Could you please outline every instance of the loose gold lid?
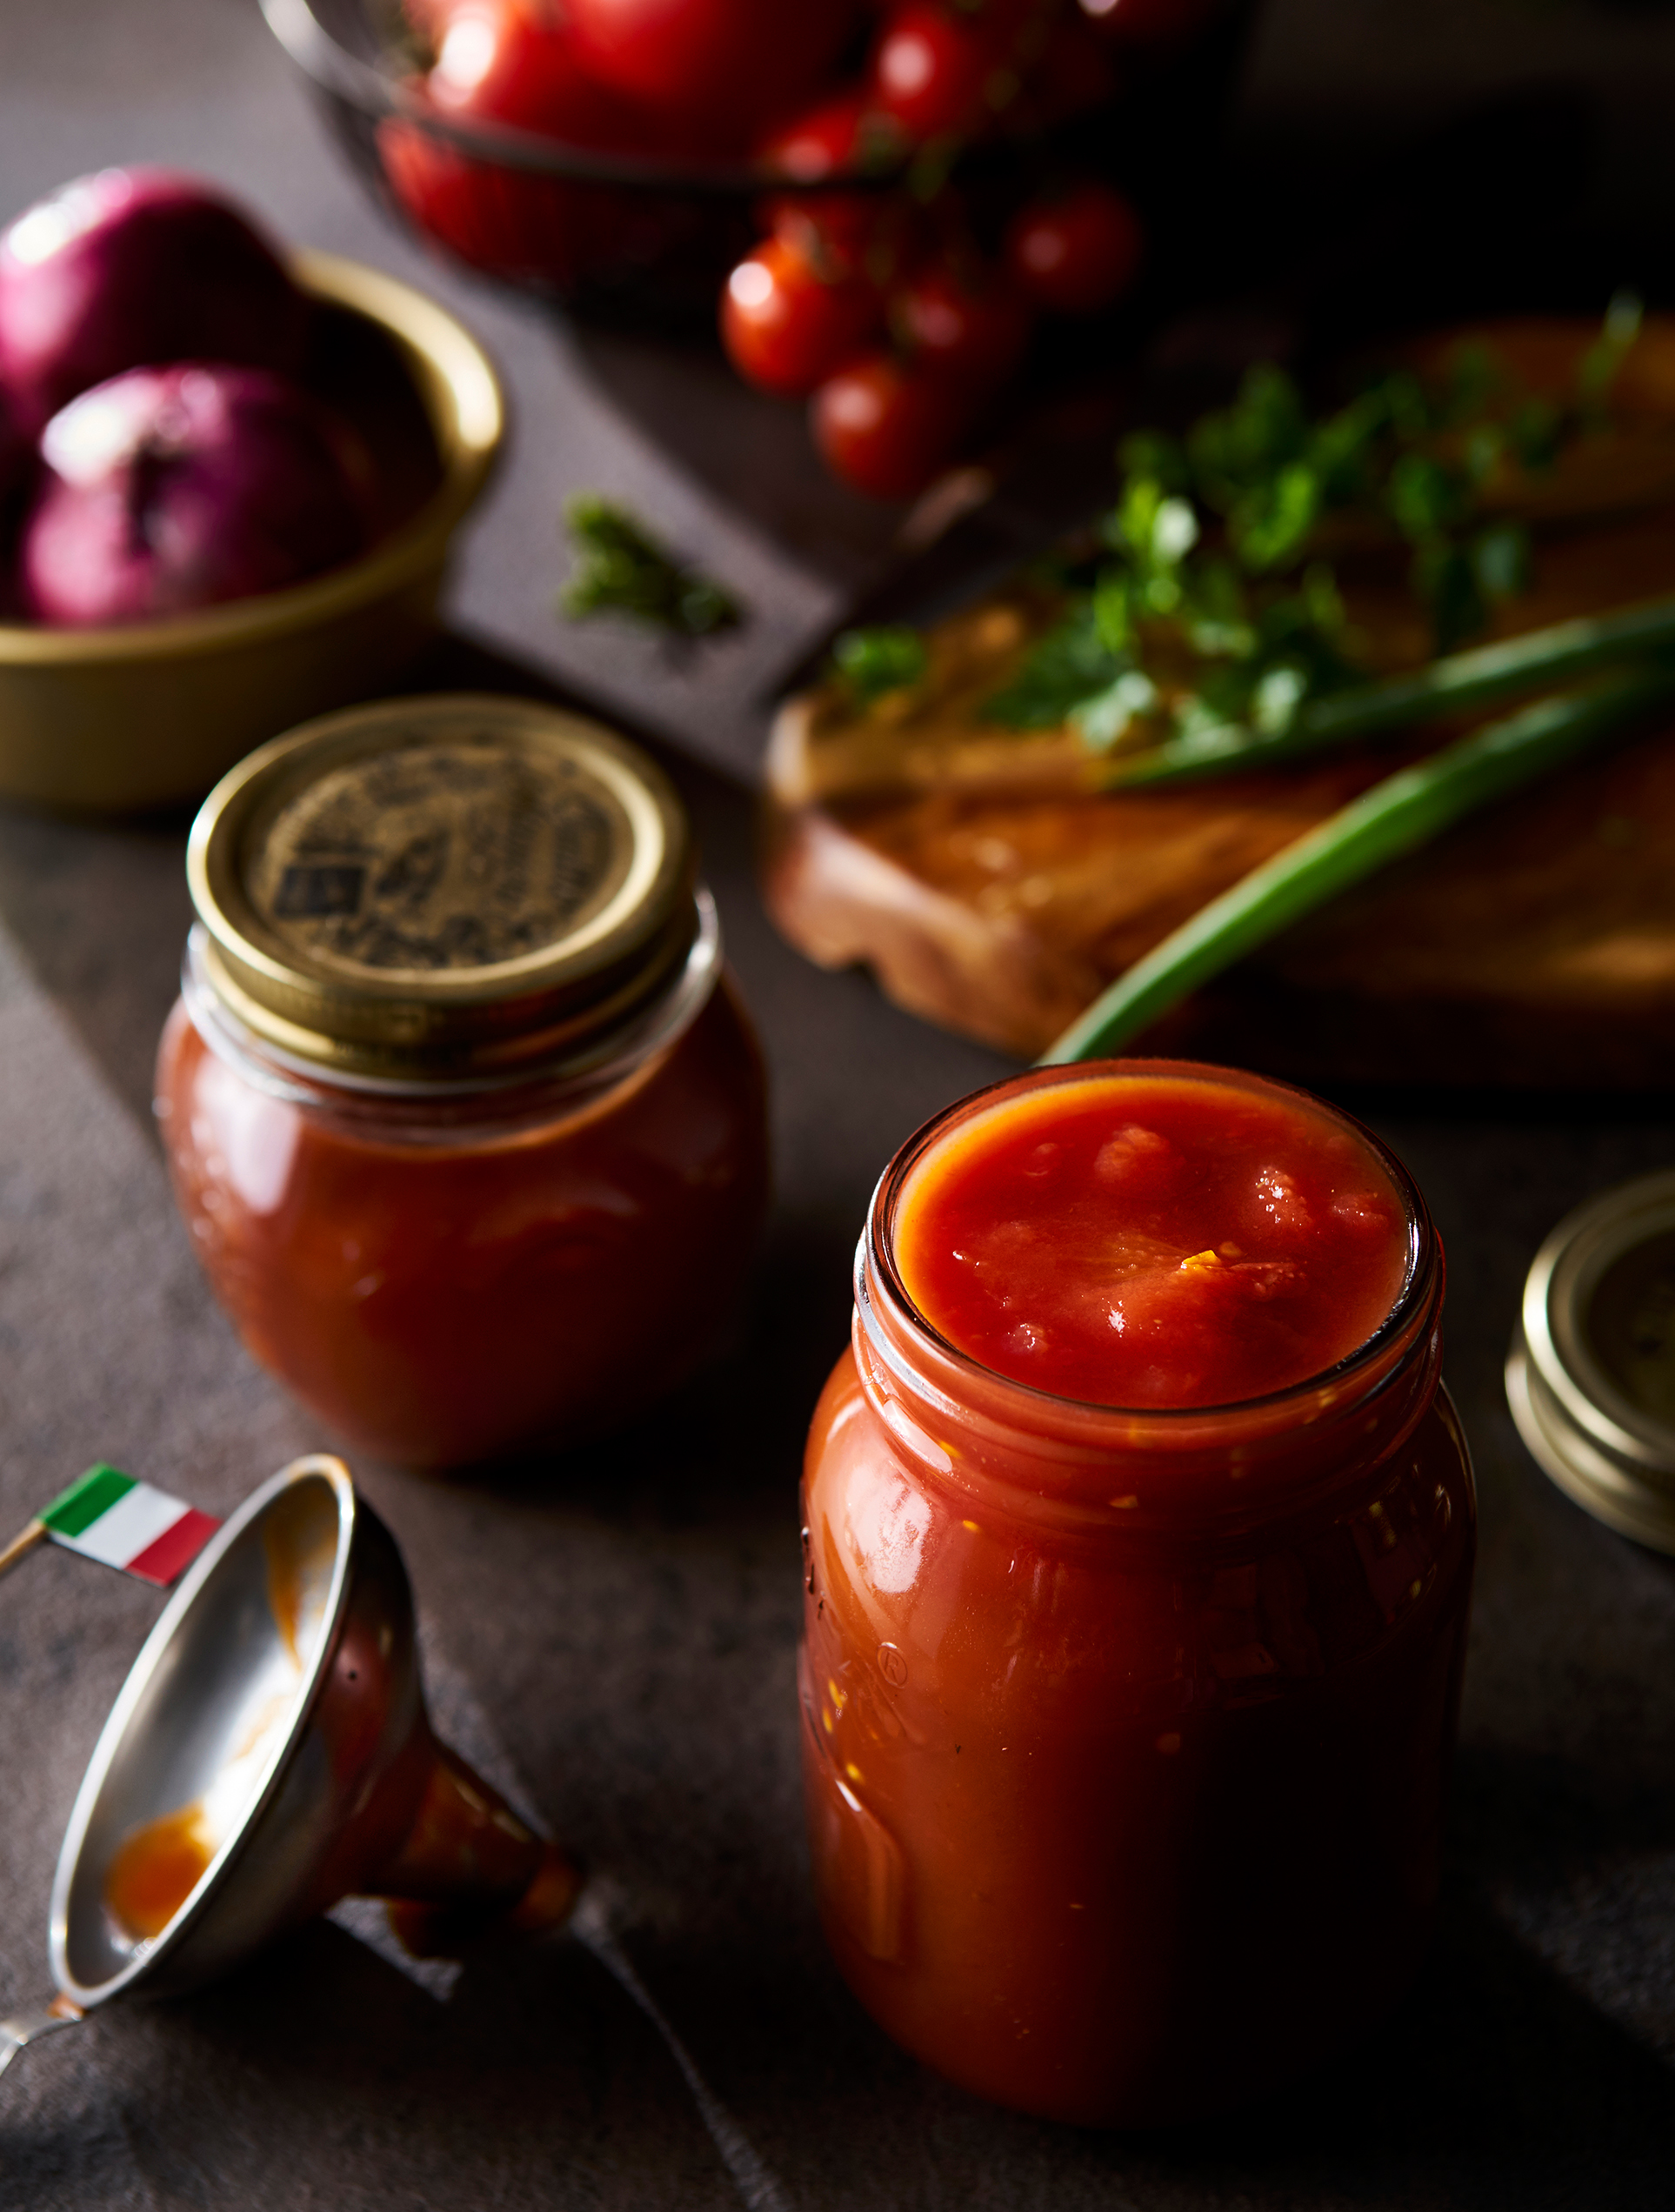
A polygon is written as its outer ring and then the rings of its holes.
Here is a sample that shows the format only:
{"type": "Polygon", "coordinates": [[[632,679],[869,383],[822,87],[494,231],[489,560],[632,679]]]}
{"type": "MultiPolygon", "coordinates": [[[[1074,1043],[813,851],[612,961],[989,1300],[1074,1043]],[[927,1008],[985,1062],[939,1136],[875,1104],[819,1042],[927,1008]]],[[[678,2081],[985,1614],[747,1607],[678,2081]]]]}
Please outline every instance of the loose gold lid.
{"type": "Polygon", "coordinates": [[[639,749],[598,725],[531,701],[464,694],[384,702],[315,720],[263,746],[223,779],[201,809],[188,845],[188,886],[208,940],[202,959],[209,985],[250,1031],[288,1054],[348,1073],[394,1078],[499,1072],[559,1055],[627,1017],[667,979],[691,943],[693,856],[684,811],[669,780],[639,749]]]}
{"type": "Polygon", "coordinates": [[[1505,1378],[1510,1408],[1526,1447],[1551,1479],[1582,1507],[1616,1530],[1660,1551],[1675,1553],[1675,1171],[1662,1171],[1606,1192],[1563,1220],[1542,1246],[1530,1270],[1505,1378]]]}

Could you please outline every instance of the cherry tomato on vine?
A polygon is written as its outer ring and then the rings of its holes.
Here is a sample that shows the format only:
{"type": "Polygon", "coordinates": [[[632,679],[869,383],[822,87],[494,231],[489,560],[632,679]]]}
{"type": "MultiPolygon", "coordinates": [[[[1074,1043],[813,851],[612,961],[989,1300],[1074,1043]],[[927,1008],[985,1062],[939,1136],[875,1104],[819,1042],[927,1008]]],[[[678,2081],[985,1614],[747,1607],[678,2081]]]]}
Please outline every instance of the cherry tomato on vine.
{"type": "Polygon", "coordinates": [[[1011,24],[985,14],[961,14],[932,0],[909,0],[886,19],[872,55],[870,84],[878,105],[915,140],[973,133],[1017,92],[1018,80],[1009,65],[1014,33],[1011,24]]]}
{"type": "Polygon", "coordinates": [[[796,250],[819,276],[830,279],[844,274],[863,277],[876,288],[884,289],[895,279],[914,250],[918,227],[916,210],[902,193],[884,191],[823,192],[775,195],[757,211],[772,234],[796,250]]]}
{"type": "Polygon", "coordinates": [[[1142,228],[1130,204],[1110,186],[1087,181],[1057,197],[1030,203],[1012,219],[1004,238],[1004,262],[1016,284],[1039,305],[1067,315],[1093,312],[1111,304],[1130,287],[1138,270],[1144,245],[1142,228]]]}
{"type": "Polygon", "coordinates": [[[811,90],[835,59],[855,20],[855,0],[567,0],[565,17],[580,58],[602,83],[684,126],[683,137],[707,137],[743,145],[811,90]]]}
{"type": "Polygon", "coordinates": [[[817,446],[833,471],[858,490],[879,498],[909,498],[927,487],[952,458],[971,418],[969,399],[944,378],[918,364],[904,364],[891,352],[875,352],[853,362],[824,381],[814,394],[810,411],[817,446]]]}
{"type": "Polygon", "coordinates": [[[883,303],[874,288],[851,275],[824,280],[794,246],[777,237],[763,242],[731,271],[724,292],[720,316],[723,341],[734,364],[749,381],[767,391],[792,397],[807,394],[857,351],[883,322],[883,303]]]}
{"type": "Polygon", "coordinates": [[[972,277],[950,263],[933,263],[918,271],[891,295],[891,318],[897,335],[911,356],[962,386],[985,392],[998,391],[1015,371],[1027,347],[1034,316],[1032,306],[1004,276],[972,277]]]}
{"type": "Polygon", "coordinates": [[[799,182],[811,183],[866,165],[871,157],[869,125],[879,122],[864,87],[852,87],[824,97],[789,121],[778,124],[756,145],[756,158],[764,167],[799,182]]]}

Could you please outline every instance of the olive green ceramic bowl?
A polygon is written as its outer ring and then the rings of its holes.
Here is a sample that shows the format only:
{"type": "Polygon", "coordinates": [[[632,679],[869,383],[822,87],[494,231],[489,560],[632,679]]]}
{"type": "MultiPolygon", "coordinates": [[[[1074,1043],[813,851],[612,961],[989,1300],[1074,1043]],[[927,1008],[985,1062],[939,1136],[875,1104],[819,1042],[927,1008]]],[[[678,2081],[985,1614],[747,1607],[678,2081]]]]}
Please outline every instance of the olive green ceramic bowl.
{"type": "Polygon", "coordinates": [[[377,693],[412,660],[431,634],[452,536],[484,486],[504,434],[504,404],[496,373],[479,344],[457,321],[418,291],[384,274],[330,255],[297,251],[292,271],[318,307],[304,382],[359,429],[374,455],[382,510],[377,541],[356,561],[292,586],[156,623],[80,630],[0,624],[0,798],[63,811],[118,813],[197,800],[247,751],[303,719],[377,693]]]}

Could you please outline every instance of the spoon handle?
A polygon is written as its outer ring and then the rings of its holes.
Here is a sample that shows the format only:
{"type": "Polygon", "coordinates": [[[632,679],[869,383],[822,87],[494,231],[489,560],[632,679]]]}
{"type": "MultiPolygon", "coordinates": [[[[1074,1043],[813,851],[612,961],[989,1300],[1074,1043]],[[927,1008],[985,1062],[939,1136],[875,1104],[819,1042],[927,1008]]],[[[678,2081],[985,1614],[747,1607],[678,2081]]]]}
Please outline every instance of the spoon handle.
{"type": "Polygon", "coordinates": [[[84,2017],[81,2010],[61,1995],[43,2007],[0,2021],[0,2075],[3,2072],[17,2051],[30,2042],[57,2029],[77,2024],[84,2017]]]}

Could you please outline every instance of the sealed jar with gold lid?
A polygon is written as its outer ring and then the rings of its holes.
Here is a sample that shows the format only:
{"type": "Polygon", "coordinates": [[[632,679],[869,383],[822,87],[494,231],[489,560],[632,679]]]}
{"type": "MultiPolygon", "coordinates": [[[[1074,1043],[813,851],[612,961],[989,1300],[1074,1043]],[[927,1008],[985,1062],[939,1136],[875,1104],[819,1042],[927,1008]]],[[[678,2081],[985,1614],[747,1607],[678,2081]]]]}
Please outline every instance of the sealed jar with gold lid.
{"type": "Polygon", "coordinates": [[[1620,1534],[1666,1554],[1675,1554],[1675,1171],[1665,1169],[1607,1190],[1565,1217],[1545,1240],[1530,1268],[1505,1378],[1509,1407],[1525,1446],[1551,1480],[1578,1505],[1620,1534]]]}
{"type": "Polygon", "coordinates": [[[253,1354],[345,1438],[383,1457],[423,1467],[465,1464],[531,1442],[564,1444],[626,1418],[693,1367],[744,1278],[766,1202],[765,1098],[760,1052],[724,967],[714,902],[697,881],[691,834],[678,797],[651,760],[604,728],[528,701],[453,695],[377,705],[311,723],[255,752],[212,792],[192,831],[187,869],[197,919],[160,1053],[156,1101],[179,1204],[210,1281],[253,1354]]]}

